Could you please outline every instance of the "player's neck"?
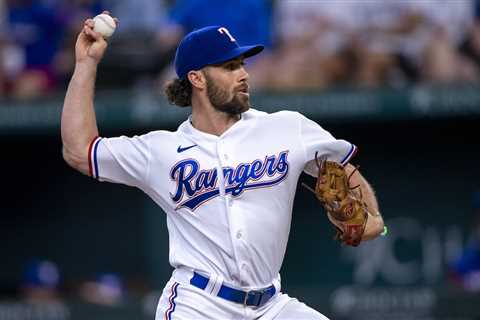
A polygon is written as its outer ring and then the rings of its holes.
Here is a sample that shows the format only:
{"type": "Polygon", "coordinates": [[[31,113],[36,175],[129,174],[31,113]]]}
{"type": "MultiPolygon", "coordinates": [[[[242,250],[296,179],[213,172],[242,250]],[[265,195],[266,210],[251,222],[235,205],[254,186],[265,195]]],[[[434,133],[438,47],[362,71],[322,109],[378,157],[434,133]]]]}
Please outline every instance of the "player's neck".
{"type": "Polygon", "coordinates": [[[191,120],[192,124],[197,130],[214,135],[218,136],[222,135],[226,131],[234,124],[241,119],[241,114],[234,115],[219,111],[212,108],[197,108],[193,107],[192,110],[192,115],[191,120]]]}

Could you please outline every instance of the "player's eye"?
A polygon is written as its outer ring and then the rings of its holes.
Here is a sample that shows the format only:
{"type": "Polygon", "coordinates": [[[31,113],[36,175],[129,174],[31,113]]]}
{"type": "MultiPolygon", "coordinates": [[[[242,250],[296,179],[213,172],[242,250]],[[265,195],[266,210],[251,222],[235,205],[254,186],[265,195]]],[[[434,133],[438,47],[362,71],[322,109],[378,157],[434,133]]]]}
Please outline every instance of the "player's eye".
{"type": "Polygon", "coordinates": [[[246,64],[242,61],[232,61],[234,62],[230,62],[225,65],[224,68],[230,71],[232,71],[236,70],[245,65],[246,64]]]}
{"type": "Polygon", "coordinates": [[[232,71],[238,68],[237,64],[235,63],[230,63],[227,65],[227,69],[232,71]]]}

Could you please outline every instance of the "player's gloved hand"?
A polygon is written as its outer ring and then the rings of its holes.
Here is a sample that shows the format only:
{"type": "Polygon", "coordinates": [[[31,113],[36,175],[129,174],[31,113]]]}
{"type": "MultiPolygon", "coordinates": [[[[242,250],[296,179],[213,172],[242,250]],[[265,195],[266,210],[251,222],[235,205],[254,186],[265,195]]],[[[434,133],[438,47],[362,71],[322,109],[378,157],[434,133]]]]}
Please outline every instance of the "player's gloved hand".
{"type": "Polygon", "coordinates": [[[361,241],[365,228],[368,216],[368,210],[366,204],[362,201],[361,188],[349,186],[349,181],[353,172],[348,176],[343,166],[335,162],[328,161],[324,158],[318,158],[316,153],[316,160],[319,171],[315,189],[313,190],[307,186],[308,189],[315,193],[327,212],[328,219],[335,225],[337,232],[335,238],[345,244],[353,246],[358,246],[361,241]]]}

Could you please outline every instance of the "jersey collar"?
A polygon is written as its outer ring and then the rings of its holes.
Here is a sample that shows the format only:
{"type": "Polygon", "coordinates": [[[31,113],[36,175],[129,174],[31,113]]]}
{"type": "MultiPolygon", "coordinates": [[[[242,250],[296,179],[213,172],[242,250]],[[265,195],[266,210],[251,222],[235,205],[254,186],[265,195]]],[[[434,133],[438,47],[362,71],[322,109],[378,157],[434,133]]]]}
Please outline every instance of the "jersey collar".
{"type": "Polygon", "coordinates": [[[198,137],[208,141],[217,141],[224,138],[228,135],[233,131],[235,131],[237,127],[241,126],[242,124],[248,116],[250,110],[249,110],[241,114],[241,118],[222,134],[223,135],[218,136],[204,132],[195,128],[192,124],[191,119],[191,115],[180,125],[178,130],[188,135],[198,137]]]}

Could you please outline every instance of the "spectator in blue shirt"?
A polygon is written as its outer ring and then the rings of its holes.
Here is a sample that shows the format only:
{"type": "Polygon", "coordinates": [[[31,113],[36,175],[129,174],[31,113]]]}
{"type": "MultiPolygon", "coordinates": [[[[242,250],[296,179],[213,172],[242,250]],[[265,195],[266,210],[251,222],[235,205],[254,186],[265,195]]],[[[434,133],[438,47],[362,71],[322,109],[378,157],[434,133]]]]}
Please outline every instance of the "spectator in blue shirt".
{"type": "Polygon", "coordinates": [[[23,62],[23,70],[12,80],[12,95],[19,98],[31,98],[45,94],[54,89],[57,84],[56,58],[60,50],[64,48],[65,34],[69,32],[72,21],[76,20],[75,16],[82,10],[94,10],[99,6],[97,1],[84,0],[67,3],[57,0],[44,1],[24,0],[7,0],[7,31],[9,39],[19,50],[22,54],[23,62]]]}
{"type": "MultiPolygon", "coordinates": [[[[175,52],[176,46],[184,35],[194,30],[210,25],[216,25],[225,27],[232,33],[239,44],[245,43],[262,44],[268,49],[272,46],[272,0],[177,0],[170,9],[168,23],[159,32],[157,38],[157,44],[159,48],[159,54],[165,56],[164,60],[171,61],[175,52]]],[[[173,75],[173,68],[168,68],[167,70],[163,70],[157,80],[158,84],[162,84],[173,75]]],[[[249,65],[254,64],[258,58],[249,59],[249,65]]],[[[255,67],[250,67],[248,72],[252,72],[255,67]]]]}
{"type": "Polygon", "coordinates": [[[264,0],[178,0],[172,8],[171,13],[171,19],[173,23],[182,27],[184,33],[210,25],[218,25],[226,27],[231,33],[235,35],[239,43],[259,43],[263,44],[267,47],[271,45],[271,8],[269,3],[264,0]]]}

